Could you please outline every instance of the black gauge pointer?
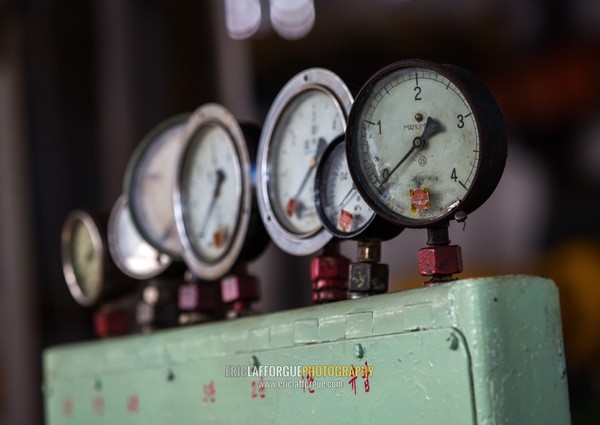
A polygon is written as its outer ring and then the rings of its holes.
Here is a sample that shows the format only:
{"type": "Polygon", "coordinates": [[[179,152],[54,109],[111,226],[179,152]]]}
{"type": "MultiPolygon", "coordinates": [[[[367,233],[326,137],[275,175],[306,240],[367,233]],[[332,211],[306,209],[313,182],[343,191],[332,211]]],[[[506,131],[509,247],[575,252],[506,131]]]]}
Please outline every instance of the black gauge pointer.
{"type": "Polygon", "coordinates": [[[225,173],[219,168],[216,172],[216,179],[212,197],[205,221],[204,220],[204,225],[201,231],[201,235],[204,235],[206,226],[212,213],[216,201],[220,195],[221,190],[221,186],[225,179],[225,173]]]}
{"type": "Polygon", "coordinates": [[[417,137],[413,140],[412,145],[410,149],[404,156],[394,167],[389,173],[383,180],[380,184],[378,189],[380,192],[383,188],[383,185],[388,181],[393,174],[411,155],[415,150],[420,149],[424,147],[426,141],[432,136],[442,130],[442,128],[439,123],[432,118],[428,116],[425,127],[421,136],[417,137]]]}
{"type": "Polygon", "coordinates": [[[286,211],[289,217],[290,216],[299,211],[298,204],[297,200],[302,192],[311,174],[317,166],[318,162],[327,146],[327,142],[324,138],[320,138],[318,142],[317,150],[315,156],[310,158],[310,165],[294,197],[293,197],[288,200],[286,211]]]}

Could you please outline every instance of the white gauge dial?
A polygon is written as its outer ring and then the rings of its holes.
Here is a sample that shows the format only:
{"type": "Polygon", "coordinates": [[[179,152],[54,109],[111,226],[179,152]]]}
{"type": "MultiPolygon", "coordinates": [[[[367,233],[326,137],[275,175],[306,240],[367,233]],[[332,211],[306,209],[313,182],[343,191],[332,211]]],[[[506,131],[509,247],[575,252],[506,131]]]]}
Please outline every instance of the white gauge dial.
{"type": "Polygon", "coordinates": [[[282,89],[269,112],[261,138],[259,153],[259,187],[261,214],[272,239],[286,252],[296,255],[310,254],[321,248],[331,237],[323,228],[316,209],[314,195],[314,181],[316,168],[320,157],[329,143],[345,129],[347,116],[352,100],[347,88],[339,78],[330,72],[322,69],[310,69],[296,76],[282,89]]]}
{"type": "Polygon", "coordinates": [[[126,176],[125,189],[128,195],[133,219],[140,233],[146,240],[158,250],[175,258],[181,258],[182,247],[177,233],[173,209],[173,195],[176,169],[183,145],[182,137],[185,126],[185,117],[176,117],[160,125],[147,136],[138,149],[130,162],[126,176]]]}
{"type": "Polygon", "coordinates": [[[99,292],[99,288],[102,284],[102,262],[103,264],[102,252],[94,243],[92,233],[93,229],[88,228],[84,222],[80,220],[76,220],[73,224],[71,238],[71,254],[73,271],[80,290],[84,297],[92,297],[99,292]]]}
{"type": "Polygon", "coordinates": [[[74,210],[66,217],[61,234],[61,249],[63,272],[69,290],[76,302],[83,306],[97,305],[98,303],[131,291],[135,285],[135,281],[119,272],[108,253],[107,247],[106,218],[105,214],[95,214],[82,210],[74,210]]]}
{"type": "Polygon", "coordinates": [[[241,126],[230,112],[221,105],[209,103],[198,108],[189,119],[184,136],[184,148],[178,167],[176,189],[174,196],[177,228],[184,247],[183,258],[192,272],[201,279],[214,280],[223,277],[237,262],[251,260],[263,250],[268,240],[258,217],[252,180],[253,160],[249,150],[255,151],[258,129],[247,125],[241,126]]]}
{"type": "Polygon", "coordinates": [[[336,236],[341,237],[355,235],[367,226],[372,220],[375,214],[356,189],[348,168],[344,140],[339,138],[328,148],[319,165],[316,184],[317,207],[324,225],[336,236]]]}
{"type": "Polygon", "coordinates": [[[148,279],[156,276],[163,271],[171,264],[171,260],[168,255],[161,253],[143,239],[134,224],[131,215],[126,195],[121,195],[115,204],[110,214],[108,226],[108,244],[111,255],[115,263],[124,274],[136,279],[148,279]]]}
{"type": "MultiPolygon", "coordinates": [[[[348,153],[359,189],[378,211],[399,224],[415,227],[444,219],[458,209],[471,192],[482,162],[482,133],[472,99],[461,78],[453,78],[455,69],[439,68],[428,63],[418,64],[410,66],[397,65],[374,77],[363,90],[352,114],[352,125],[348,134],[348,153]]],[[[486,111],[493,117],[488,121],[494,124],[485,128],[486,138],[491,132],[502,133],[502,118],[493,98],[478,85],[484,102],[497,107],[486,111]]],[[[492,170],[486,170],[493,190],[501,174],[505,155],[496,159],[502,166],[494,165],[492,170]]],[[[484,201],[473,198],[473,205],[484,201]]],[[[465,77],[462,70],[457,75],[465,77]]]]}
{"type": "Polygon", "coordinates": [[[233,237],[236,233],[241,211],[242,191],[241,169],[236,148],[230,136],[224,128],[218,125],[209,124],[202,127],[190,142],[182,170],[182,198],[187,207],[184,211],[184,220],[187,225],[187,232],[192,246],[200,257],[207,261],[215,261],[221,258],[230,247],[233,237]]]}
{"type": "Polygon", "coordinates": [[[68,215],[63,226],[61,236],[61,251],[64,276],[70,292],[75,300],[81,305],[88,306],[95,304],[106,289],[105,284],[106,273],[108,273],[103,234],[103,230],[99,228],[99,222],[87,212],[82,210],[75,210],[68,215]]]}
{"type": "Polygon", "coordinates": [[[282,114],[280,124],[275,128],[269,161],[271,165],[270,176],[268,188],[273,208],[278,221],[286,230],[299,235],[312,235],[322,227],[314,203],[314,179],[317,163],[329,142],[344,129],[343,116],[333,98],[320,90],[307,90],[292,101],[282,114]]]}
{"type": "Polygon", "coordinates": [[[371,108],[364,116],[364,137],[361,141],[364,162],[360,162],[372,190],[378,192],[382,199],[391,210],[406,217],[415,219],[434,218],[444,215],[462,199],[471,185],[478,163],[479,142],[477,136],[477,127],[471,108],[459,91],[450,81],[440,75],[423,69],[408,68],[401,74],[395,74],[393,79],[382,85],[371,104],[371,108]],[[399,103],[407,106],[402,109],[395,107],[399,103]]]}

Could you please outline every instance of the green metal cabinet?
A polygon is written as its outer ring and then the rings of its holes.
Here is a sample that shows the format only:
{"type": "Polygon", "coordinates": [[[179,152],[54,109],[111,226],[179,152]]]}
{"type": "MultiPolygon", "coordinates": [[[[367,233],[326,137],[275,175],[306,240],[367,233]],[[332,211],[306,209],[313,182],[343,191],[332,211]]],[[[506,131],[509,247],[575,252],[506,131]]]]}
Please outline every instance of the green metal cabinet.
{"type": "Polygon", "coordinates": [[[47,424],[303,424],[310,423],[341,424],[444,424],[448,425],[547,424],[570,424],[565,366],[557,289],[552,281],[527,275],[462,280],[435,286],[236,320],[53,348],[44,352],[44,387],[47,424]],[[232,371],[251,376],[231,376],[232,371]]]}

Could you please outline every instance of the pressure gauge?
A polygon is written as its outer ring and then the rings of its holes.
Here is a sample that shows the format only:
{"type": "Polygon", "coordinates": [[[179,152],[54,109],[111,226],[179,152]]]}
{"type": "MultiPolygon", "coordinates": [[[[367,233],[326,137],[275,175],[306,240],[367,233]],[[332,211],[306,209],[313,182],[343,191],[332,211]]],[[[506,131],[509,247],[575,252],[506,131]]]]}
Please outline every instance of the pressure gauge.
{"type": "Polygon", "coordinates": [[[111,259],[106,248],[106,220],[83,210],[75,210],[68,215],[63,226],[61,237],[61,248],[63,273],[70,292],[75,300],[82,306],[90,306],[117,294],[126,292],[131,289],[133,282],[119,273],[111,259]]]}
{"type": "Polygon", "coordinates": [[[254,160],[259,131],[256,127],[239,124],[228,110],[218,104],[207,104],[200,107],[189,119],[184,138],[184,148],[178,167],[175,195],[175,211],[179,235],[184,247],[183,257],[190,270],[200,278],[212,280],[224,277],[238,260],[250,260],[262,252],[268,240],[260,219],[256,202],[253,176],[255,168],[254,160]]]}
{"type": "Polygon", "coordinates": [[[279,93],[268,113],[260,140],[258,159],[259,164],[258,189],[260,211],[267,230],[275,243],[285,252],[295,255],[308,255],[323,247],[333,236],[323,228],[316,210],[314,198],[314,179],[317,163],[328,144],[339,134],[345,130],[347,117],[353,100],[349,90],[338,76],[327,70],[315,68],[304,71],[291,79],[279,93]]]}
{"type": "Polygon", "coordinates": [[[167,255],[160,252],[143,239],[133,222],[130,211],[127,196],[123,194],[118,199],[110,213],[108,224],[108,244],[110,253],[114,262],[121,271],[132,278],[142,280],[153,278],[167,269],[171,263],[171,258],[167,255]]]}
{"type": "Polygon", "coordinates": [[[327,147],[317,167],[315,181],[315,201],[318,214],[325,228],[336,237],[343,239],[370,239],[387,240],[399,234],[402,228],[391,224],[378,216],[364,200],[357,190],[350,174],[346,157],[345,138],[343,134],[338,137],[327,147]]]}
{"type": "Polygon", "coordinates": [[[461,68],[420,60],[407,60],[392,64],[376,73],[360,91],[350,114],[346,136],[348,160],[352,176],[360,193],[376,212],[392,222],[407,227],[424,227],[447,221],[453,218],[461,219],[481,205],[493,192],[502,174],[506,159],[507,147],[503,116],[494,96],[481,81],[461,68]]]}
{"type": "Polygon", "coordinates": [[[144,239],[159,251],[177,259],[181,258],[182,248],[176,229],[173,207],[173,195],[176,169],[183,144],[182,137],[188,115],[179,115],[160,124],[150,132],[140,144],[129,161],[125,175],[124,188],[129,200],[129,206],[134,224],[144,239]]]}

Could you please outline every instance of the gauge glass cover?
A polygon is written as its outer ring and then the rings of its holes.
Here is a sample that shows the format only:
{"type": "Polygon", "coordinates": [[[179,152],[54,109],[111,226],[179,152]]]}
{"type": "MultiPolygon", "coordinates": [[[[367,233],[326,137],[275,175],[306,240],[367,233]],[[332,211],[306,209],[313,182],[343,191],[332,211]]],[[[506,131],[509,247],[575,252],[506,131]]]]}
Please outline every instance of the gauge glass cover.
{"type": "Polygon", "coordinates": [[[305,91],[292,100],[282,114],[280,124],[276,126],[273,136],[273,143],[268,161],[271,165],[268,191],[277,221],[289,232],[301,236],[311,236],[322,227],[315,206],[313,193],[315,169],[318,161],[328,143],[344,129],[343,116],[332,97],[322,91],[314,89],[305,91]]]}
{"type": "Polygon", "coordinates": [[[84,210],[75,210],[68,215],[63,226],[61,236],[61,246],[63,273],[70,292],[75,300],[81,305],[90,306],[98,300],[103,290],[106,259],[105,254],[103,237],[96,221],[84,210]]]}
{"type": "Polygon", "coordinates": [[[236,233],[241,210],[242,190],[241,168],[236,148],[230,136],[222,126],[209,124],[200,128],[187,149],[182,171],[182,201],[186,207],[183,211],[183,217],[191,244],[197,255],[207,262],[219,261],[231,247],[233,237],[236,233]]]}
{"type": "Polygon", "coordinates": [[[143,239],[134,224],[131,215],[126,195],[121,195],[115,204],[110,215],[108,225],[108,244],[111,255],[115,263],[124,274],[136,279],[149,279],[156,276],[166,269],[171,264],[171,260],[168,255],[161,253],[143,239]]]}
{"type": "Polygon", "coordinates": [[[465,78],[465,71],[421,61],[413,65],[396,65],[386,68],[369,81],[359,94],[351,114],[347,135],[347,151],[352,173],[359,190],[369,204],[380,214],[394,223],[409,227],[422,227],[451,218],[458,209],[469,212],[480,205],[492,192],[500,178],[506,157],[506,145],[502,115],[491,93],[471,75],[465,78]],[[481,117],[484,113],[489,124],[484,128],[480,128],[481,117]],[[484,169],[485,177],[477,181],[480,169],[484,169]],[[482,146],[482,134],[484,140],[489,146],[482,146]],[[490,167],[481,167],[482,161],[490,167]],[[473,190],[478,182],[479,190],[473,190]]]}
{"type": "Polygon", "coordinates": [[[95,247],[89,230],[81,220],[77,220],[73,223],[72,234],[71,255],[73,264],[73,268],[78,285],[84,297],[89,297],[98,291],[98,287],[101,285],[102,267],[102,257],[95,247]]]}
{"type": "Polygon", "coordinates": [[[314,178],[317,164],[327,145],[341,132],[345,131],[346,121],[352,102],[352,98],[346,86],[335,74],[323,69],[310,69],[299,74],[290,80],[280,92],[269,111],[261,137],[259,149],[259,207],[266,228],[272,239],[282,250],[294,255],[308,255],[323,247],[332,237],[324,228],[316,210],[314,194],[314,178]]]}
{"type": "Polygon", "coordinates": [[[184,247],[183,258],[190,270],[200,278],[211,280],[222,278],[240,259],[250,232],[249,225],[252,214],[254,198],[251,180],[252,165],[244,132],[234,116],[221,105],[209,103],[198,108],[189,119],[184,136],[184,149],[178,166],[176,188],[174,195],[175,213],[178,232],[184,247]]]}
{"type": "Polygon", "coordinates": [[[181,116],[171,119],[160,125],[149,134],[134,154],[127,170],[125,188],[129,198],[131,213],[135,224],[143,238],[158,250],[175,258],[181,258],[182,246],[177,233],[173,209],[173,194],[175,182],[175,175],[183,144],[182,136],[185,128],[185,117],[181,116]]]}
{"type": "Polygon", "coordinates": [[[361,233],[373,220],[375,213],[364,200],[357,190],[352,179],[347,162],[344,139],[342,138],[333,142],[324,155],[317,171],[316,191],[317,197],[317,206],[322,222],[333,235],[342,238],[349,238],[361,233]]]}

